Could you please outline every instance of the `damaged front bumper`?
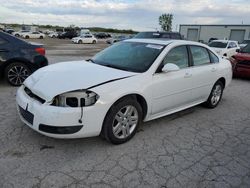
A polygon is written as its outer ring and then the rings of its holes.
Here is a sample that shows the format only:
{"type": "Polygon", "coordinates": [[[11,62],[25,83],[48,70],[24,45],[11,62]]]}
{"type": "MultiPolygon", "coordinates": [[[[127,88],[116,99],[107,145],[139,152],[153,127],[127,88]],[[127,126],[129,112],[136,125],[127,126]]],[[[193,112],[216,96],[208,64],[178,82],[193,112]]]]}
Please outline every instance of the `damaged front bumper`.
{"type": "Polygon", "coordinates": [[[63,107],[59,107],[53,106],[48,103],[42,103],[35,98],[33,98],[26,93],[23,85],[18,89],[16,98],[17,104],[17,109],[19,113],[21,120],[27,125],[34,130],[42,134],[50,137],[59,138],[78,138],[96,136],[100,134],[102,126],[103,121],[106,114],[107,107],[101,103],[97,103],[93,106],[80,108],[63,107]]]}

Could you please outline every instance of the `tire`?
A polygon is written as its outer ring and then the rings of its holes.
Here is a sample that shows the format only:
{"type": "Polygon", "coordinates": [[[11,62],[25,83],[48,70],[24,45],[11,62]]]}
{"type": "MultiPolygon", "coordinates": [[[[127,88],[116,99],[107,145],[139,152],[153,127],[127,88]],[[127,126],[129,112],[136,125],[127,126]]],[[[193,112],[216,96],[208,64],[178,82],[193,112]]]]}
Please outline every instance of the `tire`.
{"type": "Polygon", "coordinates": [[[93,40],[92,44],[96,44],[96,40],[93,40]]]}
{"type": "Polygon", "coordinates": [[[12,63],[5,68],[5,79],[13,86],[20,86],[24,81],[31,73],[31,71],[24,63],[16,62],[14,63],[12,63]]]}
{"type": "Polygon", "coordinates": [[[82,44],[82,40],[80,40],[79,39],[78,44],[82,44]]]}
{"type": "Polygon", "coordinates": [[[29,36],[25,36],[26,39],[29,39],[29,36]]]}
{"type": "Polygon", "coordinates": [[[43,39],[43,36],[40,36],[39,39],[43,39]]]}
{"type": "Polygon", "coordinates": [[[224,84],[220,81],[217,81],[213,87],[211,92],[209,96],[207,101],[204,104],[205,106],[209,108],[213,108],[217,107],[219,103],[221,100],[223,93],[224,88],[224,84]]]}
{"type": "Polygon", "coordinates": [[[52,38],[56,38],[55,34],[54,36],[53,34],[52,38]]]}
{"type": "Polygon", "coordinates": [[[135,135],[140,124],[142,120],[142,109],[140,105],[136,100],[131,97],[127,97],[118,102],[114,104],[108,112],[105,118],[102,129],[101,136],[111,143],[116,145],[121,144],[122,144],[128,141],[135,135]]]}
{"type": "Polygon", "coordinates": [[[16,37],[20,37],[20,35],[19,34],[15,34],[16,37]]]}

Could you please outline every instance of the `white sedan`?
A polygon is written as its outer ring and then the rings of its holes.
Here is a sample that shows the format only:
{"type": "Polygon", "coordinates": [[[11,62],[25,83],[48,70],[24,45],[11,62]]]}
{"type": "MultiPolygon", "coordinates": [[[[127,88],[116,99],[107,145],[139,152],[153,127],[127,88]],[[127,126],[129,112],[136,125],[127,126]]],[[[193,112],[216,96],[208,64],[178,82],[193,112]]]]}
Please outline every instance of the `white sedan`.
{"type": "Polygon", "coordinates": [[[237,41],[223,40],[215,40],[211,42],[208,44],[217,54],[218,52],[218,55],[230,58],[231,57],[236,54],[237,54],[237,50],[241,49],[240,48],[240,47],[237,41]]]}
{"type": "Polygon", "coordinates": [[[75,43],[80,44],[84,44],[82,43],[86,44],[90,43],[95,44],[97,43],[97,39],[92,35],[90,34],[85,34],[87,35],[83,35],[78,37],[72,38],[72,42],[75,43]]]}
{"type": "Polygon", "coordinates": [[[38,32],[26,32],[28,33],[24,33],[21,35],[23,38],[30,39],[28,38],[35,39],[41,39],[45,38],[45,34],[38,32]]]}
{"type": "Polygon", "coordinates": [[[132,39],[117,43],[99,53],[90,60],[54,64],[38,70],[28,78],[18,90],[16,98],[18,110],[21,120],[31,128],[44,135],[56,138],[80,138],[100,135],[114,144],[120,144],[126,142],[134,136],[140,123],[162,117],[194,106],[203,103],[210,108],[216,107],[221,100],[224,88],[232,81],[232,69],[229,61],[218,56],[207,46],[200,43],[185,41],[173,41],[142,39],[132,39]]]}

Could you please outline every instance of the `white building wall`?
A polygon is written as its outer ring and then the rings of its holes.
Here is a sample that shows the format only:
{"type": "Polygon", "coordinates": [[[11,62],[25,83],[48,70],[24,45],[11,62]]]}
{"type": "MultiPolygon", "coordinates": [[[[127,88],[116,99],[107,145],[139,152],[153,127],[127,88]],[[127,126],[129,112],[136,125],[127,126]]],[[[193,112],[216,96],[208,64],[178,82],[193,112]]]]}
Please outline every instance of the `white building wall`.
{"type": "Polygon", "coordinates": [[[188,36],[188,29],[198,29],[198,34],[197,41],[203,41],[206,43],[208,42],[210,38],[226,39],[230,39],[231,30],[245,30],[245,35],[244,39],[250,39],[250,25],[240,25],[236,26],[232,25],[180,25],[180,31],[181,35],[183,35],[186,40],[188,36]]]}

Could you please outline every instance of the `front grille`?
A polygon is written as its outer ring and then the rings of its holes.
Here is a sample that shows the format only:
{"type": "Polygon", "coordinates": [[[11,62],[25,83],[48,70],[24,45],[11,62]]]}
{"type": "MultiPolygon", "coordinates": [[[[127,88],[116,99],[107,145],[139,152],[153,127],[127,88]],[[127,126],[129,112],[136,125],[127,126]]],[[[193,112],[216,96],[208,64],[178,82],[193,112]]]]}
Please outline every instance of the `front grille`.
{"type": "Polygon", "coordinates": [[[24,90],[26,94],[32,98],[37,100],[38,101],[43,104],[44,102],[45,104],[45,100],[33,93],[29,88],[25,87],[24,90]]]}
{"type": "Polygon", "coordinates": [[[26,121],[32,125],[33,125],[34,115],[28,111],[23,109],[23,108],[19,106],[19,110],[21,115],[26,121]]]}

